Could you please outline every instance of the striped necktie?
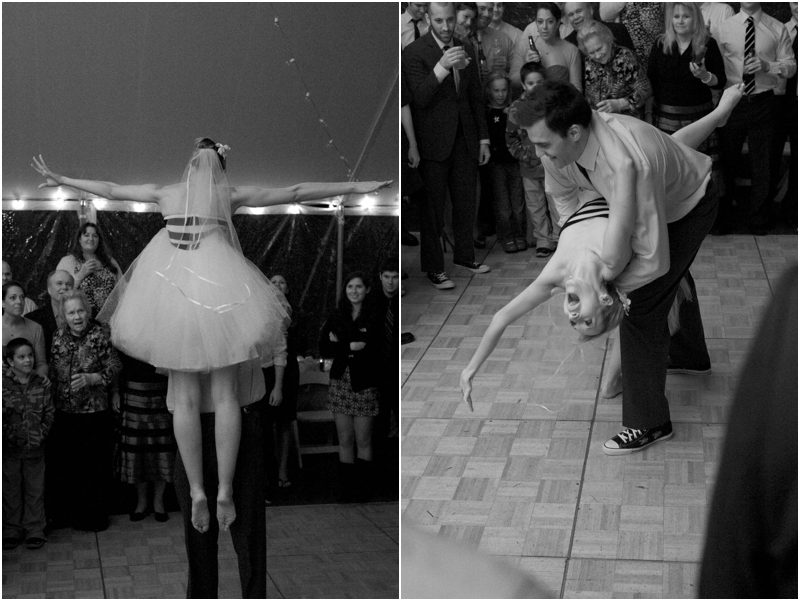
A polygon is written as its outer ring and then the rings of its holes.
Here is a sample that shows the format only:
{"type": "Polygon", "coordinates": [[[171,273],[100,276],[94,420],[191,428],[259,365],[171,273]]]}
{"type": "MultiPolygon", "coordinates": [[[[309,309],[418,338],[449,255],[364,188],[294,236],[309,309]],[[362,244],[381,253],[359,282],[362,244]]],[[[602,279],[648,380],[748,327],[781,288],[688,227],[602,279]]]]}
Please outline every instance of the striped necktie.
{"type": "MultiPolygon", "coordinates": [[[[746,61],[751,57],[755,56],[755,29],[753,17],[751,16],[747,18],[746,25],[744,52],[744,60],[746,61]]],[[[752,74],[743,74],[744,92],[745,95],[751,95],[755,90],[755,74],[751,73],[752,74]]]]}
{"type": "Polygon", "coordinates": [[[420,20],[418,19],[412,19],[412,21],[414,29],[414,40],[417,40],[420,36],[420,31],[418,25],[418,24],[420,20]]]}

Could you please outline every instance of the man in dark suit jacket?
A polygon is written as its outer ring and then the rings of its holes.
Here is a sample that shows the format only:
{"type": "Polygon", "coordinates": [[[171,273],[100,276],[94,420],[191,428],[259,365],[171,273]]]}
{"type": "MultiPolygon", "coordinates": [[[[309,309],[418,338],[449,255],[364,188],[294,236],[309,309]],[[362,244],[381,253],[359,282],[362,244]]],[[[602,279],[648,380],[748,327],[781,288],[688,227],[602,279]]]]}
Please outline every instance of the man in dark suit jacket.
{"type": "Polygon", "coordinates": [[[489,272],[489,267],[475,262],[472,234],[475,216],[477,166],[489,160],[489,137],[485,119],[476,61],[471,48],[465,46],[454,36],[455,8],[452,3],[432,3],[426,16],[430,26],[429,32],[404,48],[402,59],[403,74],[411,95],[411,105],[421,161],[420,168],[428,197],[421,208],[421,266],[433,285],[439,289],[449,289],[455,286],[444,271],[444,259],[440,238],[444,223],[444,205],[449,192],[453,209],[452,216],[454,239],[454,263],[477,273],[489,272]]]}
{"type": "Polygon", "coordinates": [[[57,318],[62,295],[74,288],[74,279],[72,275],[65,271],[61,270],[55,270],[48,275],[47,282],[47,291],[49,296],[50,302],[45,304],[41,307],[27,314],[26,317],[36,322],[42,327],[45,340],[45,351],[47,355],[47,361],[50,362],[50,355],[53,336],[58,327],[57,318]]]}

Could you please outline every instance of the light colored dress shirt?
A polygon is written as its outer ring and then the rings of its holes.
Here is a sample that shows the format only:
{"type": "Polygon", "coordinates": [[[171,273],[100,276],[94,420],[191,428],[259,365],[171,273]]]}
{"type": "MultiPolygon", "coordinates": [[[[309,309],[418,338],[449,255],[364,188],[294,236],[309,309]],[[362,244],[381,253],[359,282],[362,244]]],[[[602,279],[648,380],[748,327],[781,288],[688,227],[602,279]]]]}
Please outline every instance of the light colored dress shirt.
{"type": "Polygon", "coordinates": [[[489,28],[503,33],[509,37],[514,45],[517,43],[518,39],[522,34],[522,30],[502,20],[498,25],[493,22],[490,23],[489,28]]]}
{"type": "Polygon", "coordinates": [[[701,4],[701,10],[704,21],[709,30],[712,37],[717,41],[719,40],[719,30],[722,23],[729,18],[734,15],[734,10],[730,5],[724,2],[706,2],[701,4]]]}
{"type": "MultiPolygon", "coordinates": [[[[784,24],[760,10],[754,13],[756,56],[769,63],[769,71],[755,73],[755,94],[771,91],[780,93],[781,80],[793,76],[796,72],[797,67],[791,45],[791,39],[784,24]],[[784,76],[779,75],[783,64],[784,76]]],[[[744,59],[744,50],[747,15],[743,10],[721,23],[719,34],[719,45],[724,61],[728,87],[742,82],[744,59]]]]}
{"type": "MultiPolygon", "coordinates": [[[[401,15],[401,49],[402,49],[415,40],[414,33],[414,26],[411,15],[405,10],[401,15]]],[[[424,17],[418,21],[417,25],[420,32],[420,37],[428,32],[429,27],[426,19],[424,17]]]]}
{"type": "Polygon", "coordinates": [[[587,180],[574,162],[559,170],[546,155],[542,160],[545,171],[545,189],[551,196],[557,207],[560,225],[586,201],[602,196],[607,200],[612,216],[614,212],[615,167],[622,157],[609,156],[602,150],[600,141],[616,136],[632,156],[637,173],[636,194],[636,218],[631,243],[633,254],[632,259],[615,281],[616,285],[626,293],[651,282],[667,272],[670,264],[667,225],[686,216],[704,196],[711,172],[711,158],[674,140],[668,135],[639,119],[630,116],[593,112],[586,148],[576,162],[585,168],[591,179],[587,180]]]}
{"type": "Polygon", "coordinates": [[[583,87],[583,65],[580,52],[576,46],[560,39],[554,44],[546,44],[540,37],[535,20],[524,29],[515,46],[511,64],[511,69],[509,74],[514,85],[520,86],[520,69],[525,63],[525,57],[529,49],[528,37],[532,35],[537,51],[541,58],[542,65],[546,68],[554,66],[565,66],[569,71],[569,79],[571,84],[582,91],[583,87]]]}

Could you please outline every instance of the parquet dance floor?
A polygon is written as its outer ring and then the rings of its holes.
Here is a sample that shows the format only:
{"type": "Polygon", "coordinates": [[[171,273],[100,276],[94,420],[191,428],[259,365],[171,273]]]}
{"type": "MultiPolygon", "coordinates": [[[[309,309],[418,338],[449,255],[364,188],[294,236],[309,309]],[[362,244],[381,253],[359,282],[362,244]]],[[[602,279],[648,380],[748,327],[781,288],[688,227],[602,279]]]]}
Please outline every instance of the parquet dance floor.
{"type": "Polygon", "coordinates": [[[676,436],[645,451],[622,457],[605,456],[600,445],[621,428],[621,397],[600,399],[598,391],[608,340],[578,344],[561,311],[562,296],[558,296],[508,328],[500,344],[474,380],[474,414],[462,403],[457,380],[494,313],[537,276],[546,260],[536,259],[532,250],[507,256],[497,246],[476,256],[492,266],[492,273],[474,276],[460,267],[446,266],[457,287],[449,291],[436,291],[419,272],[418,254],[404,246],[403,268],[411,278],[404,281],[402,329],[416,335],[416,341],[402,347],[402,526],[415,525],[420,529],[474,547],[531,575],[555,597],[694,597],[709,504],[726,426],[726,413],[750,342],[777,277],[797,258],[797,236],[731,236],[707,238],[693,267],[713,368],[709,376],[669,375],[666,387],[676,436]]]}
{"type": "MultiPolygon", "coordinates": [[[[141,522],[131,523],[127,515],[113,516],[110,529],[96,534],[65,529],[55,531],[41,550],[31,551],[21,547],[3,553],[3,574],[2,597],[7,598],[186,598],[187,567],[180,514],[175,512],[167,523],[157,523],[150,517],[141,522]]],[[[316,505],[267,507],[267,546],[268,598],[398,598],[398,508],[397,503],[370,503],[347,505],[316,505]]],[[[236,559],[229,534],[220,535],[219,563],[220,569],[219,598],[242,598],[236,559]]]]}

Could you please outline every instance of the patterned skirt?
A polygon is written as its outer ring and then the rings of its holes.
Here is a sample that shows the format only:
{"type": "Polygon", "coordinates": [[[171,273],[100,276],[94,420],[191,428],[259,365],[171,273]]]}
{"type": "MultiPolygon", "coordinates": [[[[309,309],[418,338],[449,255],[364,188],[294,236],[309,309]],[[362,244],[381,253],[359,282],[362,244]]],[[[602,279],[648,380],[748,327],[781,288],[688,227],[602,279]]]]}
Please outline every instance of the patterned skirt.
{"type": "Polygon", "coordinates": [[[352,391],[349,369],[348,365],[340,379],[330,379],[328,402],[328,408],[331,412],[345,415],[374,417],[378,415],[379,411],[378,388],[368,388],[358,392],[352,391]]]}
{"type": "Polygon", "coordinates": [[[124,382],[120,382],[121,411],[121,427],[116,464],[117,472],[121,481],[132,484],[159,481],[172,482],[176,449],[173,432],[172,417],[166,407],[166,382],[124,382]]]}

